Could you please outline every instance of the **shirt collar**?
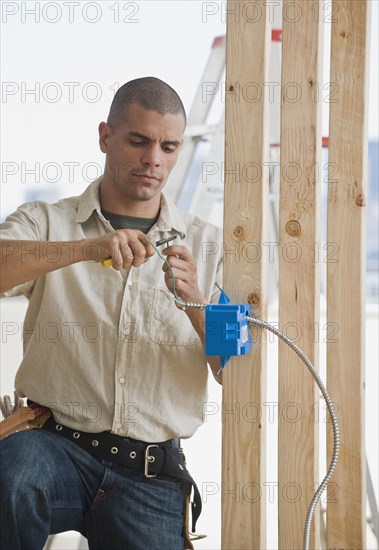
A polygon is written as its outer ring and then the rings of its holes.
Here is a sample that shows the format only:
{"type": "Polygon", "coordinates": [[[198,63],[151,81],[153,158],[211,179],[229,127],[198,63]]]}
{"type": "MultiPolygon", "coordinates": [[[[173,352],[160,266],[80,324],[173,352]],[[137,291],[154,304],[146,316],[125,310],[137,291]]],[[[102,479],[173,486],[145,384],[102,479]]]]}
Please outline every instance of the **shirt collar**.
{"type": "MultiPolygon", "coordinates": [[[[185,237],[187,229],[184,219],[184,213],[170,200],[166,194],[162,193],[161,200],[160,214],[156,224],[157,229],[160,231],[167,231],[176,230],[181,234],[181,238],[185,237]]],[[[79,198],[78,213],[76,218],[78,223],[84,223],[96,210],[101,216],[101,209],[99,199],[99,189],[102,179],[102,175],[90,184],[79,198]]]]}
{"type": "Polygon", "coordinates": [[[157,230],[165,232],[175,230],[180,233],[182,240],[186,235],[187,231],[187,227],[184,220],[184,212],[179,209],[171,200],[166,194],[162,193],[161,198],[160,214],[156,224],[157,230]]]}
{"type": "Polygon", "coordinates": [[[92,214],[96,209],[100,214],[101,210],[99,199],[99,188],[102,180],[101,176],[90,184],[79,198],[79,202],[77,215],[76,219],[78,223],[85,223],[92,214]]]}

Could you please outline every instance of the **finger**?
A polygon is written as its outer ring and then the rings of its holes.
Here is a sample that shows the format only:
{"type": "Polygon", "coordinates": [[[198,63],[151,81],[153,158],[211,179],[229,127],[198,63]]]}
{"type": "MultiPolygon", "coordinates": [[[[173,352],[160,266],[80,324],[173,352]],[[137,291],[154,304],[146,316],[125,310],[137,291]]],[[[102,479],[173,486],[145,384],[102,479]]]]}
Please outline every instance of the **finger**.
{"type": "Polygon", "coordinates": [[[170,272],[165,273],[165,283],[168,289],[173,293],[174,293],[174,288],[176,293],[180,296],[180,293],[183,289],[186,283],[185,284],[184,280],[179,277],[175,276],[175,280],[172,276],[170,272]]]}
{"type": "Polygon", "coordinates": [[[118,240],[114,240],[112,244],[112,265],[115,270],[119,270],[123,268],[123,262],[124,264],[123,257],[121,251],[121,246],[119,241],[118,240]]]}
{"type": "Polygon", "coordinates": [[[156,252],[154,248],[147,238],[145,234],[139,231],[138,230],[138,235],[139,243],[142,245],[138,249],[140,265],[147,262],[149,258],[150,258],[156,254],[156,252]]]}
{"type": "Polygon", "coordinates": [[[144,247],[145,247],[146,255],[146,260],[155,255],[156,253],[155,249],[153,247],[150,243],[149,241],[143,233],[143,240],[141,241],[144,247]]]}
{"type": "Polygon", "coordinates": [[[176,291],[184,290],[186,288],[193,288],[193,281],[187,272],[181,270],[175,269],[172,274],[171,270],[166,271],[164,277],[166,284],[171,291],[175,285],[176,291]]]}
{"type": "Polygon", "coordinates": [[[134,231],[133,240],[128,239],[129,253],[132,257],[130,258],[132,266],[138,267],[147,261],[151,257],[155,254],[155,251],[144,233],[138,230],[134,231]]]}
{"type": "Polygon", "coordinates": [[[174,279],[176,282],[176,280],[180,280],[187,283],[191,283],[192,279],[191,275],[187,272],[185,270],[177,269],[179,268],[175,268],[171,270],[169,269],[163,270],[164,272],[164,276],[165,280],[169,280],[174,279]]]}
{"type": "Polygon", "coordinates": [[[135,267],[139,267],[145,261],[147,252],[146,248],[144,243],[137,239],[133,241],[128,243],[129,249],[129,260],[131,264],[135,267]]]}
{"type": "Polygon", "coordinates": [[[122,266],[120,263],[116,263],[116,267],[127,269],[132,265],[133,266],[138,267],[144,263],[148,257],[150,257],[155,253],[151,246],[146,240],[145,234],[138,230],[134,230],[131,232],[128,230],[121,230],[118,235],[120,244],[119,247],[122,258],[118,260],[122,261],[122,266]]]}
{"type": "Polygon", "coordinates": [[[136,259],[137,265],[139,260],[139,255],[137,251],[139,245],[135,246],[134,242],[128,242],[127,237],[122,234],[113,240],[112,245],[112,262],[114,269],[118,270],[123,269],[129,269],[134,261],[136,255],[136,259]]]}
{"type": "Polygon", "coordinates": [[[176,256],[169,256],[166,258],[166,262],[163,263],[162,266],[163,271],[166,271],[170,269],[170,267],[174,269],[177,269],[185,271],[188,267],[188,263],[181,259],[176,256]]]}
{"type": "Polygon", "coordinates": [[[173,245],[168,247],[167,247],[163,250],[162,251],[163,254],[167,256],[175,256],[180,258],[186,261],[190,261],[194,259],[186,247],[181,245],[173,245]]]}

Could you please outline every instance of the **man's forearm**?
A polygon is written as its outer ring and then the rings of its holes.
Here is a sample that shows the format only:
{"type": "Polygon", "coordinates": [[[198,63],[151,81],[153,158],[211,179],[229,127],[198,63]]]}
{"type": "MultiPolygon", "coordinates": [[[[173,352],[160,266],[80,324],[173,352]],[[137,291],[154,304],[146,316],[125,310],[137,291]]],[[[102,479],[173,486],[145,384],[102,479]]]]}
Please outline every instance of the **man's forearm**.
{"type": "Polygon", "coordinates": [[[132,265],[137,267],[141,265],[156,253],[147,241],[144,234],[138,230],[123,229],[105,234],[95,238],[84,239],[76,241],[47,241],[10,240],[0,239],[1,271],[0,291],[4,292],[18,285],[32,280],[55,270],[83,261],[101,261],[112,258],[114,269],[128,268],[132,265]]]}
{"type": "Polygon", "coordinates": [[[0,287],[1,293],[5,292],[21,284],[32,280],[55,270],[89,258],[87,256],[88,248],[85,240],[79,241],[63,241],[53,242],[21,240],[6,240],[0,239],[0,246],[1,270],[0,287]]]}

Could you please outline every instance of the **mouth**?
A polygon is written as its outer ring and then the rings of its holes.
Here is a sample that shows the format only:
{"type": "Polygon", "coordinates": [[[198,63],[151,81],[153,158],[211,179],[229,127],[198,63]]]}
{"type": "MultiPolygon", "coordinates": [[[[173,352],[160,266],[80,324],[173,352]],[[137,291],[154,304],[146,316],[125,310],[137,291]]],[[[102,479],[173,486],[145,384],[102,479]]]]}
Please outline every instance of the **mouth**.
{"type": "Polygon", "coordinates": [[[149,182],[151,183],[157,181],[161,181],[159,180],[161,179],[154,175],[142,173],[143,174],[136,174],[134,175],[143,181],[149,182]]]}

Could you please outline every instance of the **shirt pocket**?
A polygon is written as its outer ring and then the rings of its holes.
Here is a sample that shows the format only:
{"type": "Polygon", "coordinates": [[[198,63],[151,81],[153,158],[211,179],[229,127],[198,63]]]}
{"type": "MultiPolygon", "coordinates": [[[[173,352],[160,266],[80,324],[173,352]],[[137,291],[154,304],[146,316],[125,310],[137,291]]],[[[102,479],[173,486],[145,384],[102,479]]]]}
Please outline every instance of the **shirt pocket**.
{"type": "Polygon", "coordinates": [[[195,346],[200,344],[200,339],[187,316],[185,312],[178,309],[175,304],[174,300],[164,289],[156,288],[153,291],[153,297],[149,319],[149,335],[152,341],[159,344],[178,346],[195,346]]]}

